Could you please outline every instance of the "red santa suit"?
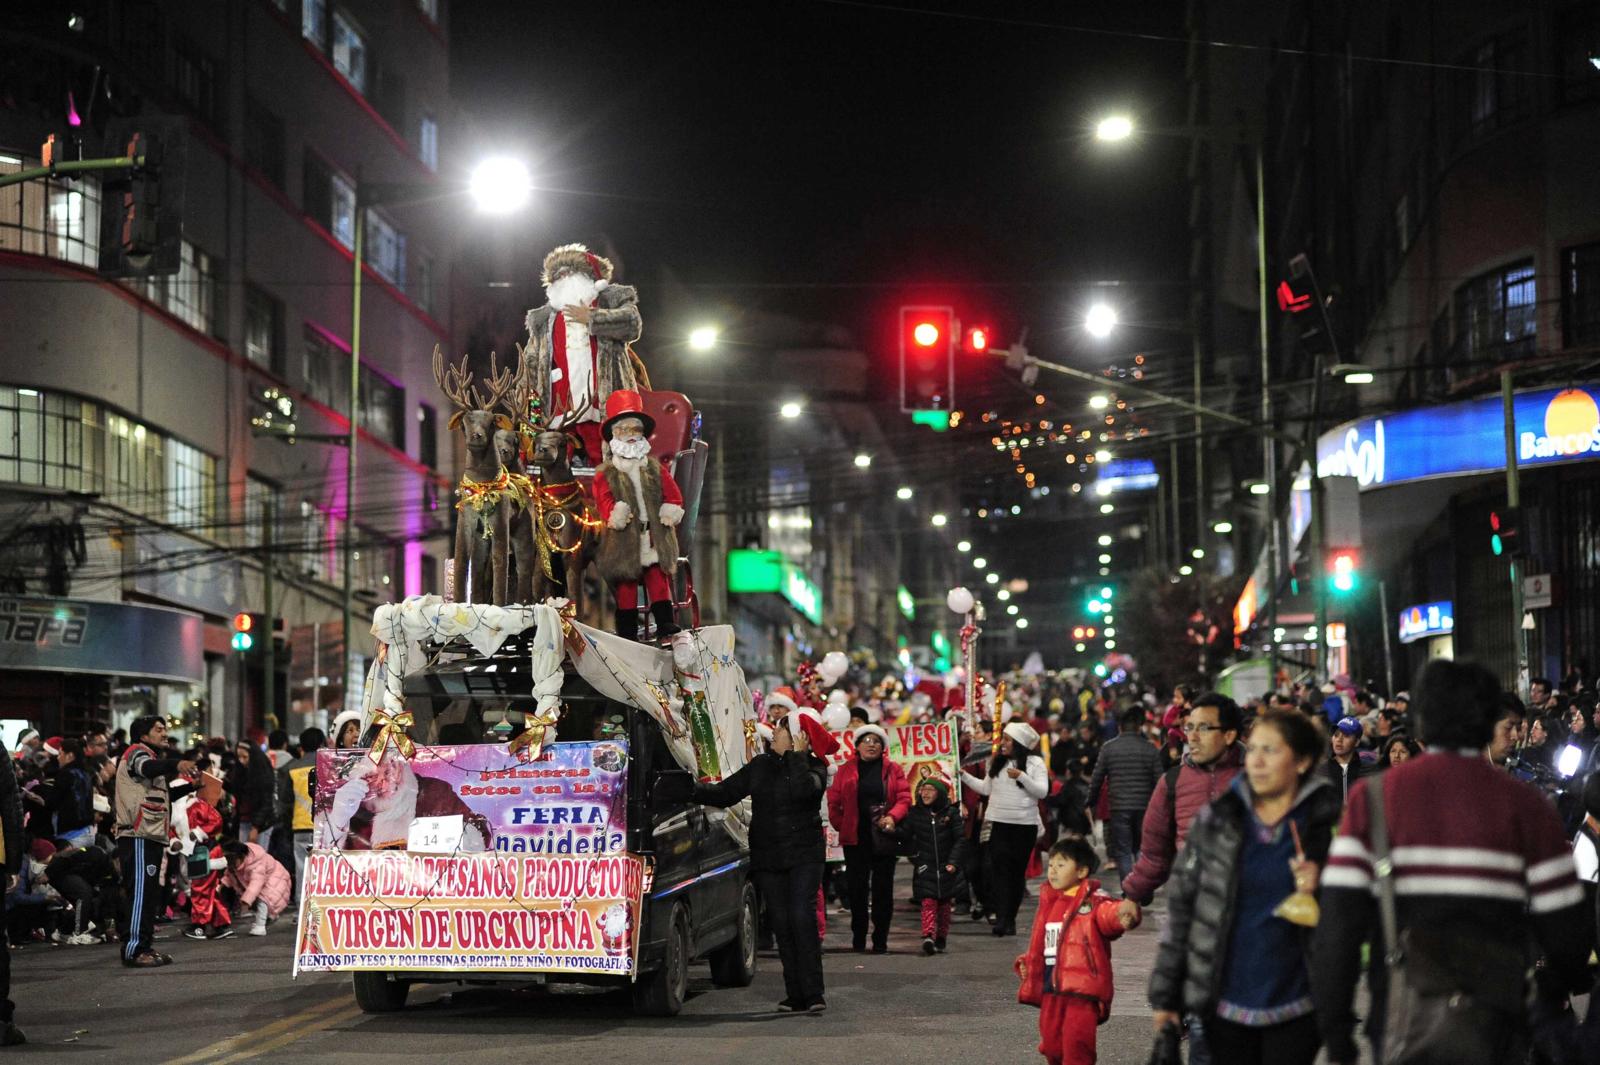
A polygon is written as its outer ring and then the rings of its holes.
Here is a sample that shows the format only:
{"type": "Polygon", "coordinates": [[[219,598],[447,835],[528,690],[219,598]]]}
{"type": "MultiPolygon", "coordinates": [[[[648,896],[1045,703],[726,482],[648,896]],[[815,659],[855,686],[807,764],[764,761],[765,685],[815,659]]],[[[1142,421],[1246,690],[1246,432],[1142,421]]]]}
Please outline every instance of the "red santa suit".
{"type": "Polygon", "coordinates": [[[649,452],[649,440],[655,422],[643,408],[642,396],[636,391],[618,389],[608,396],[602,433],[609,438],[620,421],[635,420],[642,428],[642,434],[631,434],[625,429],[616,430],[611,457],[596,470],[592,490],[603,527],[595,558],[598,574],[613,588],[616,599],[617,634],[632,640],[638,633],[638,586],[643,582],[658,636],[667,636],[679,631],[674,620],[670,577],[676,571],[679,549],[676,528],[684,516],[683,494],[669,472],[649,452]]]}
{"type": "MultiPolygon", "coordinates": [[[[221,871],[213,871],[202,877],[192,880],[190,890],[192,924],[203,927],[222,928],[232,924],[228,907],[220,903],[217,896],[222,876],[221,871]]],[[[196,797],[189,806],[187,819],[190,831],[198,841],[195,848],[206,852],[214,859],[221,859],[220,837],[223,827],[223,821],[218,811],[203,799],[196,797]]]]}
{"type": "Polygon", "coordinates": [[[552,320],[552,368],[551,372],[552,418],[565,415],[560,422],[579,436],[591,461],[601,453],[600,409],[597,397],[599,374],[599,341],[586,324],[557,313],[552,320]]]}

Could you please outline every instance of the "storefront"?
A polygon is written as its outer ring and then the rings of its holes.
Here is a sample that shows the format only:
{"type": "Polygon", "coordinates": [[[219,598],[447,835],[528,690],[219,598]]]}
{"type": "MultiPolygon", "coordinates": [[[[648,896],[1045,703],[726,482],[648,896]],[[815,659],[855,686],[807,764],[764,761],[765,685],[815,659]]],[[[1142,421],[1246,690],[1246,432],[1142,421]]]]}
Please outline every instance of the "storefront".
{"type": "Polygon", "coordinates": [[[776,551],[740,549],[728,552],[727,570],[730,616],[747,673],[754,678],[767,674],[792,675],[800,661],[814,657],[816,634],[825,617],[822,591],[801,568],[776,551]]]}
{"type": "Polygon", "coordinates": [[[47,735],[68,734],[96,725],[123,727],[139,714],[160,713],[176,721],[197,726],[196,711],[206,700],[205,624],[199,615],[169,608],[79,599],[32,597],[2,597],[0,604],[0,726],[9,738],[24,722],[47,735]]]}

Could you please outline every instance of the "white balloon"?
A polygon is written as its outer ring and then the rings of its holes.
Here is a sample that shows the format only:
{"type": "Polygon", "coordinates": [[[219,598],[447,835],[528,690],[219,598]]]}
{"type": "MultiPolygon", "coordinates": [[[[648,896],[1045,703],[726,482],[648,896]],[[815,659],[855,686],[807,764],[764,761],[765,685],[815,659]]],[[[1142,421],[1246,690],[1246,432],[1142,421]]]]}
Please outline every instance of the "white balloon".
{"type": "Polygon", "coordinates": [[[835,705],[847,705],[848,701],[848,694],[842,689],[835,689],[827,695],[827,705],[831,707],[835,705]]]}
{"type": "Polygon", "coordinates": [[[947,596],[947,605],[953,612],[964,615],[972,611],[975,601],[973,594],[966,587],[957,587],[950,590],[947,596]]]}
{"type": "Polygon", "coordinates": [[[818,665],[817,670],[819,676],[827,686],[837,683],[846,673],[849,667],[849,658],[841,651],[831,651],[826,654],[818,665]]]}
{"type": "Polygon", "coordinates": [[[841,731],[848,727],[850,719],[850,714],[848,706],[841,702],[839,703],[831,703],[825,710],[823,716],[824,725],[831,731],[841,731]]]}

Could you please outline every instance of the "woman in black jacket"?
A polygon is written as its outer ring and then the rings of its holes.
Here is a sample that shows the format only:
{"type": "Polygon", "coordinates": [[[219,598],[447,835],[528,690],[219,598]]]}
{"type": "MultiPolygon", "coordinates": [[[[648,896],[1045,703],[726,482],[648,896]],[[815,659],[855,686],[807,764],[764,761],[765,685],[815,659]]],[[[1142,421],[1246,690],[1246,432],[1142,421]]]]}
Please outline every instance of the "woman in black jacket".
{"type": "Polygon", "coordinates": [[[827,786],[827,765],[811,748],[838,744],[810,711],[795,711],[791,716],[805,715],[802,726],[792,732],[783,721],[772,728],[768,750],[719,783],[694,785],[694,801],[712,806],[729,807],[748,797],[752,800],[749,838],[752,871],[777,941],[787,995],[778,1005],[779,1012],[820,1013],[826,1008],[817,909],[825,849],[820,803],[827,786]]]}
{"type": "Polygon", "coordinates": [[[237,760],[235,773],[230,775],[229,782],[238,804],[239,839],[244,842],[260,842],[260,834],[271,829],[275,818],[275,775],[271,760],[261,748],[248,740],[242,740],[236,745],[235,756],[237,760]]]}
{"type": "Polygon", "coordinates": [[[1160,944],[1148,991],[1157,1030],[1178,1023],[1183,1012],[1200,1018],[1213,1060],[1234,1065],[1311,1065],[1321,1044],[1311,999],[1307,955],[1311,931],[1275,914],[1279,903],[1296,891],[1314,892],[1343,806],[1338,791],[1314,771],[1321,759],[1321,736],[1303,714],[1273,710],[1258,718],[1247,743],[1245,769],[1230,789],[1197,815],[1176,866],[1167,933],[1160,944]]]}

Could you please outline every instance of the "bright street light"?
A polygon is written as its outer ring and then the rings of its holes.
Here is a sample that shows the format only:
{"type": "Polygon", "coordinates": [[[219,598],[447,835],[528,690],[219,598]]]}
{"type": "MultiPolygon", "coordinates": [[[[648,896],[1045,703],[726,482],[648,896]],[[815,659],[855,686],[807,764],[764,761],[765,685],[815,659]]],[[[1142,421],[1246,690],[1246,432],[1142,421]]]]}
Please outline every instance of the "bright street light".
{"type": "Polygon", "coordinates": [[[1203,559],[1205,556],[1205,551],[1199,547],[1192,549],[1191,554],[1194,559],[1203,559]]]}
{"type": "Polygon", "coordinates": [[[987,561],[985,557],[980,556],[973,559],[972,562],[975,568],[981,570],[987,567],[987,561]]]}
{"type": "Polygon", "coordinates": [[[1225,521],[1220,521],[1213,524],[1212,531],[1220,535],[1225,535],[1233,532],[1233,526],[1231,522],[1225,521]]]}
{"type": "Polygon", "coordinates": [[[1113,542],[1113,537],[1108,534],[1101,534],[1098,538],[1098,544],[1103,547],[1110,546],[1113,542]]]}
{"type": "Polygon", "coordinates": [[[1089,401],[1089,405],[1091,409],[1098,411],[1105,410],[1108,406],[1110,401],[1108,396],[1097,394],[1090,397],[1089,401]]]}
{"type": "Polygon", "coordinates": [[[1100,506],[1100,514],[1107,515],[1113,513],[1115,508],[1113,504],[1109,503],[1105,503],[1100,506]]]}
{"type": "Polygon", "coordinates": [[[854,457],[854,464],[856,468],[862,469],[866,469],[870,467],[872,463],[872,458],[870,454],[863,453],[857,453],[854,457]]]}
{"type": "Polygon", "coordinates": [[[896,494],[897,498],[903,501],[910,500],[913,496],[913,489],[908,486],[900,486],[897,490],[896,494]]]}
{"type": "Polygon", "coordinates": [[[1190,576],[1193,572],[1193,568],[1186,564],[1180,567],[1178,573],[1183,576],[1190,576]]]}
{"type": "Polygon", "coordinates": [[[1002,602],[1010,600],[1012,593],[1007,589],[1000,589],[996,594],[996,598],[1002,602]]]}
{"type": "Polygon", "coordinates": [[[1249,485],[1249,490],[1250,494],[1260,496],[1269,494],[1271,490],[1269,485],[1265,482],[1254,482],[1249,485]]]}
{"type": "Polygon", "coordinates": [[[1018,617],[1016,621],[1016,627],[1019,629],[1025,629],[1028,627],[1029,623],[1027,619],[1018,617]]]}
{"type": "Polygon", "coordinates": [[[495,157],[485,160],[476,167],[470,178],[469,191],[479,210],[489,214],[508,214],[520,208],[529,200],[532,186],[530,174],[526,166],[518,160],[506,157],[495,157]]]}
{"type": "Polygon", "coordinates": [[[948,520],[946,515],[942,513],[935,513],[930,517],[930,521],[933,526],[937,528],[941,528],[945,526],[948,520]]]}
{"type": "Polygon", "coordinates": [[[801,414],[803,409],[800,403],[795,401],[789,401],[781,405],[779,413],[784,419],[797,419],[801,414]]]}
{"type": "Polygon", "coordinates": [[[1375,376],[1370,367],[1357,363],[1341,363],[1333,366],[1328,371],[1330,375],[1340,379],[1345,383],[1351,385],[1363,385],[1373,383],[1375,376]]]}
{"type": "Polygon", "coordinates": [[[991,572],[986,575],[985,579],[986,583],[993,585],[998,584],[1000,580],[999,574],[991,572]]]}
{"type": "Polygon", "coordinates": [[[1087,331],[1094,337],[1103,338],[1108,337],[1118,323],[1119,318],[1115,309],[1103,302],[1093,304],[1086,313],[1084,324],[1087,331]]]}
{"type": "Polygon", "coordinates": [[[718,330],[711,326],[700,326],[691,331],[688,338],[691,349],[698,351],[706,351],[715,347],[718,337],[718,330]]]}
{"type": "Polygon", "coordinates": [[[1134,127],[1131,118],[1124,115],[1113,115],[1100,120],[1095,127],[1095,139],[1106,142],[1115,142],[1124,140],[1131,136],[1134,127]]]}
{"type": "Polygon", "coordinates": [[[1113,455],[1107,450],[1101,449],[1094,453],[1095,461],[1102,463],[1109,462],[1113,455]]]}
{"type": "Polygon", "coordinates": [[[1007,613],[1012,616],[1016,616],[1019,612],[1019,608],[1016,604],[1012,604],[1007,607],[1007,613]]]}
{"type": "Polygon", "coordinates": [[[1108,565],[1112,560],[1112,556],[1107,553],[1103,553],[1098,556],[1099,565],[1108,565]]]}
{"type": "Polygon", "coordinates": [[[965,553],[970,552],[972,546],[969,540],[961,540],[956,545],[958,552],[965,553]]]}
{"type": "Polygon", "coordinates": [[[1107,638],[1113,638],[1116,634],[1115,628],[1109,626],[1103,629],[1103,635],[1107,638]]]}

